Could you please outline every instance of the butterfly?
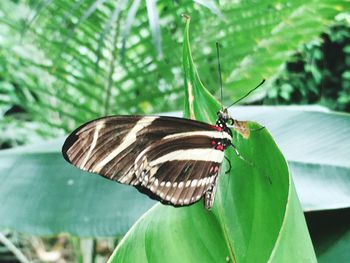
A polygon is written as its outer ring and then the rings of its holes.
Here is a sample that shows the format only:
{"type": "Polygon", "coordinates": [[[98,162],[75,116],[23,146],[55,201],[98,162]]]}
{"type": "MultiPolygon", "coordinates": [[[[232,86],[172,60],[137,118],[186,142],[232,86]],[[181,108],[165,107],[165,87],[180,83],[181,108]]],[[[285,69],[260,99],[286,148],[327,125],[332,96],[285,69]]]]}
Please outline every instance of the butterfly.
{"type": "MultiPolygon", "coordinates": [[[[148,196],[165,204],[177,207],[191,205],[204,197],[204,204],[207,209],[211,208],[214,202],[220,168],[224,158],[224,150],[231,146],[235,148],[236,153],[240,156],[232,141],[232,132],[229,128],[234,125],[235,121],[228,113],[227,109],[247,96],[264,83],[264,79],[258,86],[226,108],[221,108],[217,113],[217,119],[215,125],[189,119],[163,116],[124,116],[120,115],[104,117],[89,122],[79,127],[68,136],[62,148],[62,154],[68,162],[83,170],[101,175],[109,179],[120,183],[132,185],[140,191],[148,196]]],[[[220,74],[219,50],[217,42],[218,61],[220,74]]],[[[222,98],[222,83],[220,73],[221,95],[222,98]]]]}
{"type": "Polygon", "coordinates": [[[184,206],[192,204],[204,197],[205,207],[209,210],[213,205],[220,166],[224,159],[224,152],[227,147],[232,146],[232,133],[227,124],[233,124],[234,120],[229,115],[226,109],[222,109],[217,114],[217,120],[215,125],[188,119],[172,117],[156,116],[110,116],[94,120],[83,125],[70,134],[63,145],[62,152],[65,159],[75,166],[83,170],[101,175],[109,179],[136,187],[140,192],[145,193],[152,198],[173,206],[184,206]]]}
{"type": "MultiPolygon", "coordinates": [[[[242,158],[232,142],[233,138],[231,128],[236,122],[228,113],[228,107],[220,109],[217,113],[217,119],[215,125],[189,119],[163,116],[120,115],[104,117],[91,121],[79,127],[68,136],[62,148],[62,154],[67,161],[82,170],[101,175],[109,179],[120,183],[132,185],[141,192],[162,203],[176,207],[191,205],[204,197],[204,204],[206,209],[210,209],[214,202],[220,168],[224,158],[224,151],[231,146],[235,149],[237,155],[242,158]]],[[[265,79],[259,85],[229,107],[248,95],[263,84],[265,79]]]]}

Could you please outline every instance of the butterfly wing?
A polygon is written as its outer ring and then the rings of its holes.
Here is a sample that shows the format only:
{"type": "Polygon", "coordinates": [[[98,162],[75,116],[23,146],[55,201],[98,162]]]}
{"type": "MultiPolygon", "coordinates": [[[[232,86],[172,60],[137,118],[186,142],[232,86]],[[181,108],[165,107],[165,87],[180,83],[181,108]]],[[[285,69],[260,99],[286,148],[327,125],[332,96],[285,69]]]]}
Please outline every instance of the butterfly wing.
{"type": "MultiPolygon", "coordinates": [[[[211,195],[216,193],[213,193],[220,165],[220,163],[195,161],[173,161],[159,167],[159,172],[149,179],[143,179],[140,183],[135,186],[140,192],[145,193],[152,198],[160,201],[165,204],[170,204],[174,206],[184,206],[192,204],[200,200],[206,192],[210,192],[211,195]],[[218,167],[216,173],[214,167],[218,167]],[[157,178],[159,175],[160,179],[157,178]]],[[[206,207],[209,209],[213,204],[206,201],[206,207]]],[[[209,201],[214,198],[210,196],[207,196],[209,201]]]]}
{"type": "Polygon", "coordinates": [[[101,175],[109,179],[123,183],[133,185],[140,191],[164,203],[177,206],[188,205],[197,201],[211,188],[216,179],[220,165],[224,157],[222,151],[213,148],[212,141],[231,137],[226,133],[218,132],[214,127],[208,124],[196,121],[172,117],[142,116],[112,116],[99,119],[83,125],[73,132],[67,139],[62,150],[64,156],[66,160],[81,169],[101,175]]]}
{"type": "Polygon", "coordinates": [[[212,138],[199,132],[187,133],[189,132],[165,137],[161,140],[152,144],[139,154],[134,166],[140,170],[136,173],[140,175],[136,180],[139,182],[136,186],[141,192],[145,192],[153,198],[159,200],[163,203],[178,206],[182,206],[191,204],[199,200],[205,192],[212,188],[216,180],[220,166],[224,157],[223,151],[215,150],[211,145],[212,138]]]}

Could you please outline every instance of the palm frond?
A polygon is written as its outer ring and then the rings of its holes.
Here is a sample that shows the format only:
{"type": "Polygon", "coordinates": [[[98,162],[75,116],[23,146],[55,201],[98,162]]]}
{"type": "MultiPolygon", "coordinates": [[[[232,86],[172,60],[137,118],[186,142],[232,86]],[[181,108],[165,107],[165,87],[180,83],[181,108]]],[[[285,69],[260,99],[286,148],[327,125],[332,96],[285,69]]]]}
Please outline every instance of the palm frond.
{"type": "MultiPolygon", "coordinates": [[[[259,83],[262,78],[273,79],[283,68],[284,63],[300,45],[315,38],[332,23],[336,15],[350,7],[350,2],[344,0],[304,1],[244,1],[240,2],[220,1],[220,6],[213,1],[185,1],[178,3],[171,1],[161,2],[134,0],[82,0],[75,2],[67,0],[47,0],[43,1],[30,1],[26,8],[30,10],[22,43],[30,42],[34,51],[27,50],[28,54],[17,54],[11,44],[6,47],[8,57],[16,53],[17,59],[10,60],[11,68],[6,75],[8,79],[19,84],[24,95],[16,98],[35,118],[51,126],[66,130],[73,129],[77,124],[105,114],[146,113],[168,111],[181,108],[183,99],[181,88],[183,84],[181,64],[181,48],[183,25],[181,14],[186,13],[192,15],[191,40],[194,47],[193,54],[204,83],[212,93],[219,94],[215,46],[215,42],[219,41],[222,47],[221,57],[224,85],[224,102],[228,103],[240,97],[259,83]],[[21,72],[16,72],[19,64],[21,72]]],[[[21,25],[24,19],[15,21],[11,18],[13,31],[21,25]]],[[[1,3],[0,7],[5,10],[10,4],[1,3]]],[[[11,8],[21,8],[13,3],[11,8]]]]}

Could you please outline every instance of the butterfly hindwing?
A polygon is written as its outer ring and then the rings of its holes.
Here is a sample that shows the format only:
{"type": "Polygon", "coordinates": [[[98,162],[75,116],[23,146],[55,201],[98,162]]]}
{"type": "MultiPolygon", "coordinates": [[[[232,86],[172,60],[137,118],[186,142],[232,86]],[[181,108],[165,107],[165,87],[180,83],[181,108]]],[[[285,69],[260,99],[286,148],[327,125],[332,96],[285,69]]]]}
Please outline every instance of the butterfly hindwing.
{"type": "Polygon", "coordinates": [[[151,197],[165,203],[177,206],[187,205],[197,201],[209,190],[216,181],[219,168],[223,158],[223,152],[212,147],[213,140],[219,140],[225,138],[230,139],[228,134],[219,132],[211,125],[196,121],[172,117],[142,116],[111,116],[92,121],[78,128],[68,137],[62,149],[65,159],[79,168],[91,172],[96,173],[108,178],[122,183],[134,185],[138,190],[147,194],[151,197]]]}
{"type": "Polygon", "coordinates": [[[187,137],[175,136],[165,137],[144,150],[139,156],[135,163],[139,175],[138,180],[139,184],[137,188],[142,192],[151,193],[152,197],[165,203],[169,203],[178,206],[187,205],[198,201],[214,182],[219,170],[223,157],[224,152],[209,147],[212,139],[199,133],[193,133],[187,137]]]}

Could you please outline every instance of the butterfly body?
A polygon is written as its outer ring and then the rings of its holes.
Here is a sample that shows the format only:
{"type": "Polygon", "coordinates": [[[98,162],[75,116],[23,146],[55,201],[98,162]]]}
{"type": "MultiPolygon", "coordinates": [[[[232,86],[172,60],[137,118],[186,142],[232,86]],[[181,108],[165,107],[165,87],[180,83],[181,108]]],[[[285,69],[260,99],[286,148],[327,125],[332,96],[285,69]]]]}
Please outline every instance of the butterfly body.
{"type": "Polygon", "coordinates": [[[122,183],[132,185],[140,191],[165,204],[176,206],[185,206],[196,202],[204,196],[204,202],[207,209],[212,207],[214,200],[219,171],[224,158],[224,150],[232,144],[232,133],[226,124],[232,120],[225,111],[219,111],[217,121],[215,125],[182,118],[153,116],[111,116],[98,119],[85,124],[74,131],[66,140],[62,149],[65,159],[80,169],[101,175],[109,179],[122,183]]]}

